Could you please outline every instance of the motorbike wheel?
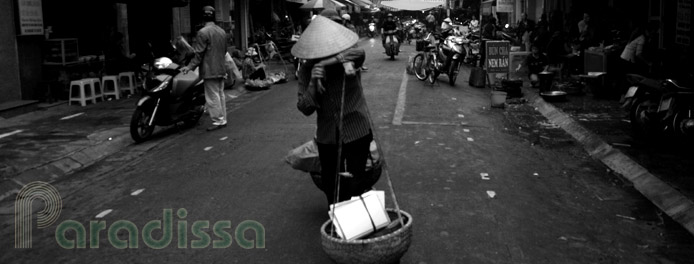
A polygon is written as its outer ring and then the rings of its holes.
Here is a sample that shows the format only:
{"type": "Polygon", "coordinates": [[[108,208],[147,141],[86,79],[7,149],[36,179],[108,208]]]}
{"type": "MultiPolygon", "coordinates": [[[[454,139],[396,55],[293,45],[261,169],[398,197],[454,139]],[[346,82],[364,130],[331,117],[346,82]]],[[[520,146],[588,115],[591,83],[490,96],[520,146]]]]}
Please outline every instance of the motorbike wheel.
{"type": "Polygon", "coordinates": [[[653,138],[657,132],[655,121],[650,119],[648,115],[650,106],[653,103],[646,99],[642,99],[636,101],[632,106],[630,110],[630,120],[632,130],[635,136],[638,138],[646,139],[653,138]]]}
{"type": "Polygon", "coordinates": [[[689,119],[694,118],[694,117],[690,116],[692,109],[679,109],[675,114],[673,118],[673,128],[676,134],[684,136],[690,139],[694,139],[693,134],[694,136],[694,129],[687,127],[685,122],[689,119]]]}
{"type": "Polygon", "coordinates": [[[150,126],[149,123],[152,117],[152,109],[145,108],[139,105],[135,110],[132,116],[130,124],[130,133],[132,138],[138,143],[144,142],[150,138],[154,130],[154,125],[150,126]]]}
{"type": "Polygon", "coordinates": [[[412,63],[412,67],[415,74],[418,80],[423,81],[428,77],[428,72],[426,68],[424,56],[421,52],[415,56],[412,63]]]}
{"type": "Polygon", "coordinates": [[[456,82],[459,71],[460,63],[460,61],[453,61],[451,67],[449,71],[449,83],[451,86],[455,86],[455,82],[456,82]]]}

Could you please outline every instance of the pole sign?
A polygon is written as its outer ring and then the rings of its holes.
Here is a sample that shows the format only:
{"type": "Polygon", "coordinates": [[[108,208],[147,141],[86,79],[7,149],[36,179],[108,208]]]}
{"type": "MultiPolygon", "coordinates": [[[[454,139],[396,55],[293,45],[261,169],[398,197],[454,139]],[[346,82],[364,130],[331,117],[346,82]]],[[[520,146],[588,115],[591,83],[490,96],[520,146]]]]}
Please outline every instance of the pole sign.
{"type": "Polygon", "coordinates": [[[510,43],[507,41],[487,41],[485,45],[485,68],[488,73],[508,73],[510,61],[509,60],[510,43]]]}
{"type": "Polygon", "coordinates": [[[42,4],[42,0],[18,0],[18,7],[19,29],[20,35],[44,35],[43,25],[42,4]]]}

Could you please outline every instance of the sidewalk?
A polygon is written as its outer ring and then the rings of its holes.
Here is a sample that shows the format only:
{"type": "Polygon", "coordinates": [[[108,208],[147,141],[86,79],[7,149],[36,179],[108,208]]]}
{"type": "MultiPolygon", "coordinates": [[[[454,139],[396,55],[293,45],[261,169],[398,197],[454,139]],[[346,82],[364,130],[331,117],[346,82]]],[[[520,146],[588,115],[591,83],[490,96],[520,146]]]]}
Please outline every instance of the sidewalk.
{"type": "MultiPolygon", "coordinates": [[[[524,87],[523,92],[528,100],[535,106],[538,111],[552,123],[560,127],[580,143],[589,155],[595,159],[600,161],[611,170],[632,183],[634,188],[642,194],[661,210],[694,235],[694,202],[684,193],[648,170],[642,166],[643,161],[634,159],[619,149],[612,146],[630,146],[619,142],[626,138],[624,131],[615,131],[620,122],[628,124],[619,118],[615,120],[614,116],[621,114],[613,112],[608,114],[605,108],[618,108],[618,106],[610,105],[618,103],[606,101],[598,102],[593,101],[591,105],[586,109],[586,103],[592,99],[581,98],[582,111],[576,111],[575,104],[559,103],[548,103],[539,95],[537,89],[524,87]],[[604,122],[597,125],[585,124],[590,122],[589,117],[606,120],[615,126],[605,126],[604,122]],[[622,133],[621,140],[609,133],[622,133]],[[602,106],[602,108],[591,109],[591,107],[602,106]],[[562,111],[567,109],[571,114],[562,111]],[[617,142],[612,144],[607,142],[617,142]]],[[[577,97],[569,97],[569,100],[577,100],[577,97]]],[[[648,156],[652,153],[644,153],[648,156]]]]}
{"type": "MultiPolygon", "coordinates": [[[[62,104],[6,119],[0,120],[0,177],[0,201],[13,196],[27,183],[34,181],[52,182],[85,168],[104,158],[129,146],[134,143],[129,134],[129,125],[131,116],[139,96],[128,98],[102,102],[85,106],[62,104]]],[[[227,90],[227,103],[247,92],[242,85],[236,85],[234,89],[227,90]]],[[[145,151],[157,145],[157,141],[137,145],[145,151]]]]}

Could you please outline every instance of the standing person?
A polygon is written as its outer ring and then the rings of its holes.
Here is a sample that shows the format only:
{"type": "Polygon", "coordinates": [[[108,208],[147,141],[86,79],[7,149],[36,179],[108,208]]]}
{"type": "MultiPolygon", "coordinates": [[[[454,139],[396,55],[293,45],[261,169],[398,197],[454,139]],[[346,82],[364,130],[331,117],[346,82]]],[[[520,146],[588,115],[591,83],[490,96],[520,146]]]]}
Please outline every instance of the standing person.
{"type": "Polygon", "coordinates": [[[322,189],[326,195],[329,204],[351,199],[351,196],[359,195],[372,186],[364,186],[358,183],[365,177],[365,167],[369,152],[372,135],[366,102],[361,85],[360,72],[353,70],[361,66],[365,59],[365,53],[363,49],[352,48],[358,40],[358,36],[346,28],[323,17],[317,16],[305,31],[301,38],[292,48],[292,55],[307,60],[301,67],[299,71],[297,108],[306,116],[317,113],[317,122],[316,141],[320,155],[322,189]],[[353,177],[340,177],[339,196],[335,200],[335,191],[339,163],[340,172],[349,172],[353,177]],[[337,161],[338,151],[338,137],[342,140],[341,160],[337,161]],[[343,108],[342,128],[338,136],[341,104],[343,108]],[[341,99],[344,91],[344,100],[341,99]]]}
{"type": "Polygon", "coordinates": [[[493,16],[489,16],[487,23],[483,26],[482,37],[488,39],[497,39],[496,28],[496,20],[493,16]]]}
{"type": "Polygon", "coordinates": [[[429,13],[425,19],[427,23],[427,28],[428,28],[430,32],[434,32],[436,28],[436,19],[434,15],[433,16],[433,11],[429,11],[429,13]]]}
{"type": "Polygon", "coordinates": [[[624,69],[626,73],[630,73],[643,74],[647,72],[650,65],[649,61],[645,56],[645,47],[649,37],[658,30],[655,25],[650,25],[647,31],[643,26],[638,26],[632,33],[628,43],[624,49],[620,56],[623,65],[622,69],[624,69]]]}
{"type": "Polygon", "coordinates": [[[215,24],[215,11],[213,7],[206,5],[203,9],[203,14],[202,18],[205,23],[204,27],[197,32],[196,40],[193,46],[195,52],[195,56],[189,64],[181,69],[184,74],[200,65],[200,76],[204,79],[204,83],[206,102],[206,107],[212,120],[212,126],[208,127],[206,131],[213,131],[225,127],[227,123],[227,116],[225,103],[224,86],[224,80],[226,76],[225,56],[226,52],[226,35],[224,30],[215,24]]]}
{"type": "Polygon", "coordinates": [[[530,50],[530,35],[532,31],[533,31],[535,26],[535,22],[532,20],[528,19],[527,14],[522,12],[520,21],[518,21],[517,26],[516,36],[524,46],[525,50],[530,50]]]}
{"type": "MultiPolygon", "coordinates": [[[[343,25],[354,32],[358,35],[358,32],[356,28],[351,24],[351,16],[348,14],[344,14],[342,15],[343,25]]],[[[368,71],[368,68],[365,66],[363,65],[359,68],[363,71],[368,71]]],[[[355,48],[357,46],[356,42],[355,44],[355,48]]]]}
{"type": "Polygon", "coordinates": [[[351,23],[351,16],[348,14],[344,14],[340,17],[342,17],[343,25],[344,26],[354,32],[358,34],[356,27],[351,23]]]}
{"type": "Polygon", "coordinates": [[[591,22],[591,16],[587,13],[583,13],[583,20],[578,22],[579,40],[581,43],[582,49],[585,49],[595,44],[595,30],[591,22]]]}

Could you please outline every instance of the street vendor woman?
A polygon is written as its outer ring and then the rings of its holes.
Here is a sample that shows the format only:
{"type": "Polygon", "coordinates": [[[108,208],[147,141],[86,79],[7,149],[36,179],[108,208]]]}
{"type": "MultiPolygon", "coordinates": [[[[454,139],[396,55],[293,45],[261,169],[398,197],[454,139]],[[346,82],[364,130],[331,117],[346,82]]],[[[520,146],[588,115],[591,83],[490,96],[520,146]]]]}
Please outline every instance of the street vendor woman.
{"type": "Polygon", "coordinates": [[[368,186],[362,186],[358,183],[365,177],[365,168],[372,139],[371,127],[366,103],[361,85],[360,73],[354,70],[362,66],[365,59],[364,49],[352,48],[358,40],[357,35],[345,27],[322,16],[317,16],[306,29],[297,43],[291,49],[293,56],[308,60],[299,68],[298,109],[307,116],[317,112],[317,125],[316,138],[321,166],[321,175],[322,189],[326,195],[329,204],[346,200],[363,193],[368,186]],[[335,196],[338,158],[338,136],[342,141],[342,148],[339,173],[348,172],[352,177],[340,177],[339,198],[335,196]],[[339,134],[341,97],[344,86],[343,124],[339,134]]]}
{"type": "Polygon", "coordinates": [[[261,61],[258,53],[254,47],[249,47],[245,55],[245,58],[243,62],[243,76],[245,80],[257,80],[255,79],[263,80],[266,78],[265,67],[264,63],[261,61]]]}

